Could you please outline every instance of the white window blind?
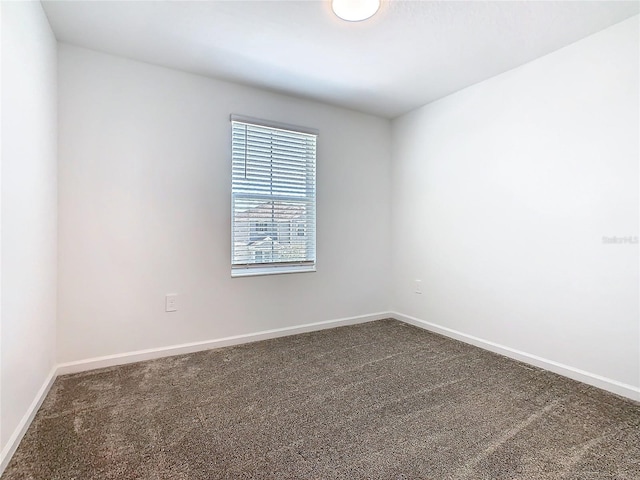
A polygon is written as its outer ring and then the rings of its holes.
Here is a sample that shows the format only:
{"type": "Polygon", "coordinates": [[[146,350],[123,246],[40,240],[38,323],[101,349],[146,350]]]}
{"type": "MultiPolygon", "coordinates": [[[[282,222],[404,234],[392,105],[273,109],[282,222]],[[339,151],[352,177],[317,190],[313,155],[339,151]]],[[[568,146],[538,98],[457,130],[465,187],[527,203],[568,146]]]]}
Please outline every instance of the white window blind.
{"type": "Polygon", "coordinates": [[[232,115],[232,276],[311,271],[315,270],[316,250],[316,131],[308,129],[232,115]]]}

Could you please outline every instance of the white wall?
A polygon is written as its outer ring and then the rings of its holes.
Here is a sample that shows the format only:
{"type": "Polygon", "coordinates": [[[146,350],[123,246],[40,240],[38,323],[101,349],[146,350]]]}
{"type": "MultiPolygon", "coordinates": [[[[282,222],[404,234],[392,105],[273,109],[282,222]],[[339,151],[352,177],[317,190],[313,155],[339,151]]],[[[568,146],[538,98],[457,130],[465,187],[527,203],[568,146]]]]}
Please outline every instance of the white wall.
{"type": "Polygon", "coordinates": [[[62,362],[210,339],[385,311],[389,308],[390,121],[346,110],[128,60],[62,44],[59,48],[59,304],[58,359],[62,362]],[[232,113],[318,128],[317,192],[317,272],[263,277],[230,278],[230,118],[232,113]],[[180,295],[178,313],[164,313],[164,295],[175,291],[180,295]]]}
{"type": "Polygon", "coordinates": [[[7,456],[10,443],[39,391],[47,381],[55,362],[56,280],[56,208],[57,200],[56,177],[56,42],[39,2],[2,2],[2,116],[1,270],[2,304],[0,311],[1,336],[0,347],[0,448],[2,455],[0,466],[7,456]]]}
{"type": "Polygon", "coordinates": [[[549,55],[397,118],[392,124],[393,188],[393,309],[403,314],[637,388],[640,382],[638,244],[603,245],[602,236],[637,236],[639,208],[639,112],[638,17],[634,17],[549,55]],[[413,280],[422,279],[424,295],[413,294],[413,280]]]}

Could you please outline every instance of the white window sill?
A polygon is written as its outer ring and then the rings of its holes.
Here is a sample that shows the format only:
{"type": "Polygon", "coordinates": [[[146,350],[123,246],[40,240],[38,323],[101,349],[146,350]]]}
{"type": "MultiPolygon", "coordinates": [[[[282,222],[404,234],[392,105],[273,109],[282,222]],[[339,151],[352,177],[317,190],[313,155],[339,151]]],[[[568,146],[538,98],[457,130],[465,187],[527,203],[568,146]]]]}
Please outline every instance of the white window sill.
{"type": "Polygon", "coordinates": [[[268,275],[288,274],[295,273],[315,272],[316,269],[315,265],[304,265],[302,266],[282,266],[266,267],[244,268],[236,268],[232,269],[231,274],[232,277],[263,276],[268,275]]]}

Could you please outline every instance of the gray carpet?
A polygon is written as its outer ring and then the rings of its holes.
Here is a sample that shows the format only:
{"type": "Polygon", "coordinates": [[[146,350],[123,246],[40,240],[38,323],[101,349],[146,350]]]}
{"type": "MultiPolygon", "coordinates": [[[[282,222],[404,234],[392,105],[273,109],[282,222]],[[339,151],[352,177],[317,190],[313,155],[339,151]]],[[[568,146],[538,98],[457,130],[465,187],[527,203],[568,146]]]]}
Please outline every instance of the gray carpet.
{"type": "Polygon", "coordinates": [[[386,320],[60,377],[56,381],[1,480],[28,479],[380,479],[571,479],[575,480],[640,479],[640,404],[393,320],[386,320]]]}

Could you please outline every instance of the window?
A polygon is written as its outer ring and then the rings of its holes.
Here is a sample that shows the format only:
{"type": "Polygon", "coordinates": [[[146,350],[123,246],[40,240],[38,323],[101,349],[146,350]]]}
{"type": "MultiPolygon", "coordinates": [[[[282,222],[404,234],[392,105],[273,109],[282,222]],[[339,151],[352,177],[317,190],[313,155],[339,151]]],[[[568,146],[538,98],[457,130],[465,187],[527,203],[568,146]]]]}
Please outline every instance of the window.
{"type": "Polygon", "coordinates": [[[317,131],[310,129],[232,115],[232,276],[236,276],[315,271],[316,251],[315,237],[316,229],[315,180],[317,131]]]}

